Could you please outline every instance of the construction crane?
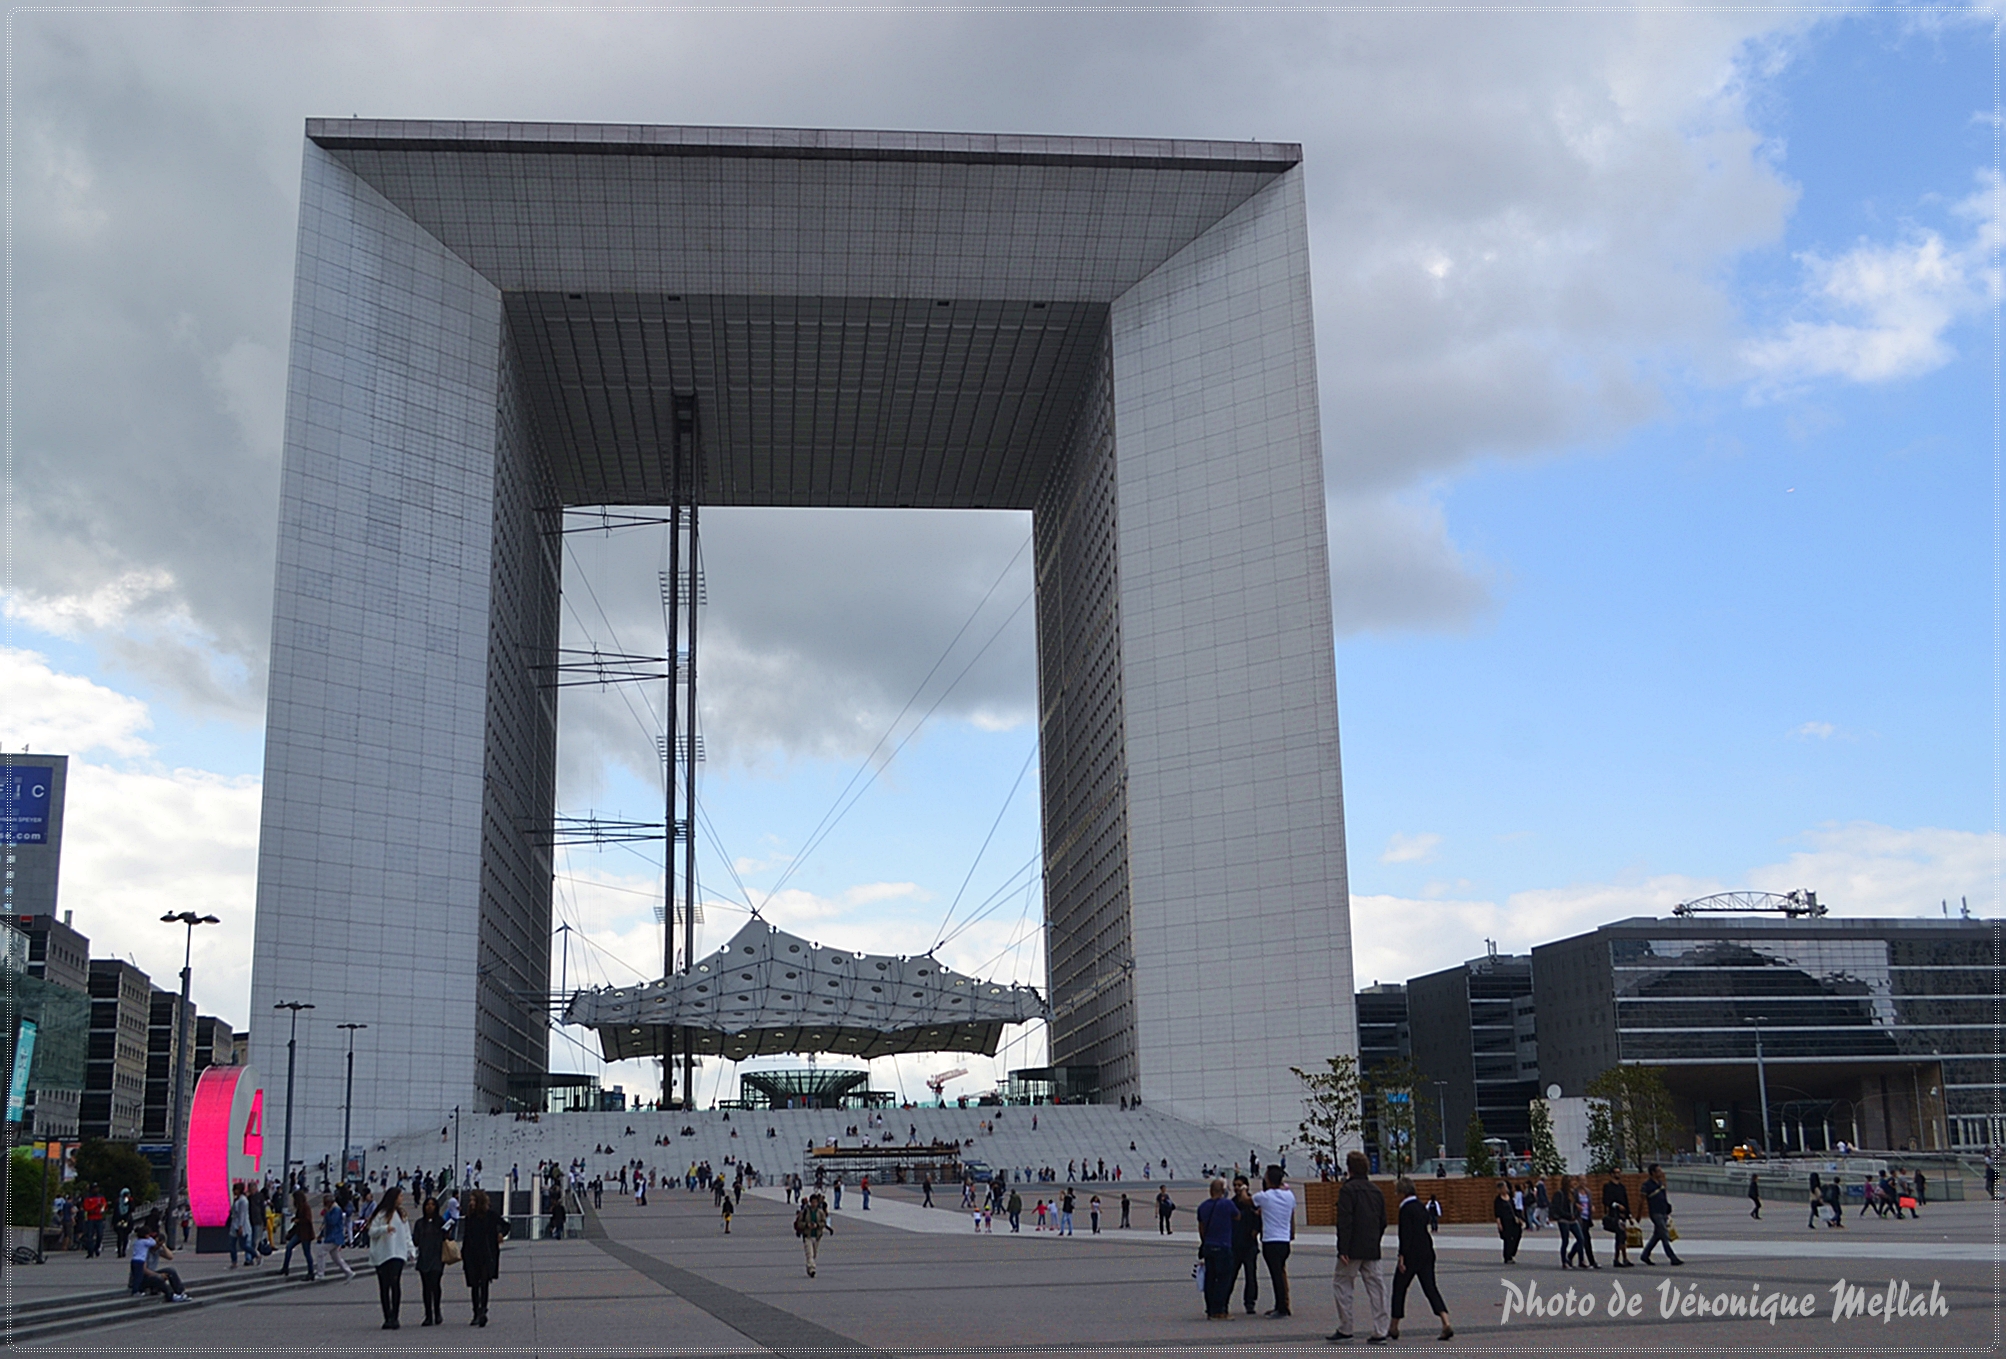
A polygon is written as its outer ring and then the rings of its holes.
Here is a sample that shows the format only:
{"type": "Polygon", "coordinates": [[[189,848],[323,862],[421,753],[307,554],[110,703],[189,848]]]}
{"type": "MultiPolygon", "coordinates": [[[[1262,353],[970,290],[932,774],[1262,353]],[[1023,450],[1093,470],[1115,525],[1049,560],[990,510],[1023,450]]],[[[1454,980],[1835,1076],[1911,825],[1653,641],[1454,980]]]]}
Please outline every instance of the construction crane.
{"type": "Polygon", "coordinates": [[[1677,904],[1672,912],[1676,917],[1690,917],[1705,913],[1742,913],[1777,912],[1792,918],[1826,916],[1827,908],[1818,901],[1816,893],[1805,889],[1798,889],[1784,894],[1756,891],[1737,891],[1716,894],[1677,904]]]}
{"type": "Polygon", "coordinates": [[[937,1103],[944,1107],[944,1087],[950,1081],[969,1074],[967,1068],[956,1068],[925,1078],[925,1084],[933,1093],[937,1103]]]}

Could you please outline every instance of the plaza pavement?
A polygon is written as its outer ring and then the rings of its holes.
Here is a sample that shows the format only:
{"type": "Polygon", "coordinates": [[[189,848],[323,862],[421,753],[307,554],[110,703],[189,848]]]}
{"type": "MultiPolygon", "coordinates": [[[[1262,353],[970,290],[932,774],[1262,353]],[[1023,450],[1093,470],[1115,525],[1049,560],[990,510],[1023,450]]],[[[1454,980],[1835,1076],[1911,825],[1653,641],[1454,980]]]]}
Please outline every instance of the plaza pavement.
{"type": "MultiPolygon", "coordinates": [[[[28,1347],[48,1352],[254,1354],[333,1350],[373,1354],[475,1351],[532,1355],[932,1353],[1101,1349],[1325,1352],[1333,1320],[1330,1230],[1300,1228],[1293,1266],[1295,1316],[1279,1320],[1243,1314],[1208,1324],[1192,1281],[1191,1212],[1203,1189],[1176,1185],[1183,1233],[1159,1237],[1148,1195],[1134,1195],[1133,1229],[1087,1235],[1084,1193],[1073,1238],[1031,1231],[977,1236],[955,1190],[942,1190],[928,1211],[907,1186],[878,1191],[867,1216],[852,1189],[811,1281],[778,1191],[749,1192],[726,1237],[706,1195],[659,1192],[646,1210],[610,1193],[582,1239],[508,1245],[487,1330],[469,1328],[465,1285],[449,1270],[445,1287],[446,1327],[419,1328],[416,1279],[407,1272],[403,1329],[382,1332],[372,1278],[300,1288],[242,1303],[147,1313],[145,1321],[28,1347]]],[[[1847,1231],[1807,1230],[1802,1207],[1773,1203],[1758,1224],[1740,1201],[1687,1196],[1677,1202],[1685,1267],[1561,1272],[1554,1232],[1528,1233],[1515,1266],[1499,1264],[1495,1237],[1478,1227],[1446,1227],[1439,1237],[1441,1284],[1459,1333],[1452,1345],[1489,1352],[1943,1352],[1997,1348],[1998,1206],[1982,1201],[1932,1206],[1920,1221],[1851,1220],[1847,1231]],[[1815,1315],[1766,1321],[1731,1318],[1660,1319],[1660,1283],[1708,1297],[1737,1292],[1815,1299],[1815,1315]],[[1840,1278],[1884,1293],[1891,1278],[1926,1298],[1934,1287],[1948,1316],[1831,1319],[1832,1285],[1840,1278]],[[1598,1299],[1594,1315],[1503,1316],[1508,1279],[1524,1298],[1589,1293],[1598,1299]],[[1615,1283],[1644,1298],[1636,1316],[1612,1322],[1603,1314],[1615,1283]]],[[[1432,1346],[1435,1327],[1417,1290],[1401,1347],[1432,1346]]],[[[1597,1233],[1597,1250],[1607,1264],[1607,1234],[1597,1233]]],[[[1053,1187],[1030,1185],[1027,1203],[1053,1187]]]]}

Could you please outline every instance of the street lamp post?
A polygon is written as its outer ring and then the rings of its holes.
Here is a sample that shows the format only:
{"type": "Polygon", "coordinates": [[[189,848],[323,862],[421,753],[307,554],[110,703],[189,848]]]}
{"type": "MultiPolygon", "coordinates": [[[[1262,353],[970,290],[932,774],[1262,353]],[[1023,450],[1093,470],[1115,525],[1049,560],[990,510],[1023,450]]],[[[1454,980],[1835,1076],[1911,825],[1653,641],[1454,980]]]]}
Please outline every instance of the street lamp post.
{"type": "Polygon", "coordinates": [[[183,1120],[186,1093],[184,1077],[189,1041],[187,1018],[191,991],[192,931],[198,925],[222,923],[216,916],[184,911],[162,915],[162,923],[181,923],[185,926],[184,963],[180,976],[180,1000],[176,1015],[176,1038],[172,1049],[173,1073],[172,1121],[168,1130],[170,1149],[170,1170],[167,1189],[166,1220],[171,1225],[175,1220],[178,1195],[185,1159],[185,1142],[183,1120]]]}
{"type": "Polygon", "coordinates": [[[291,1184],[291,1153],[296,1055],[297,1021],[300,1011],[316,1008],[312,1003],[289,1001],[275,1004],[274,1010],[290,1010],[291,1024],[288,1045],[288,1063],[283,1148],[282,1181],[289,1191],[291,1184]]]}
{"type": "Polygon", "coordinates": [[[454,1142],[454,1156],[451,1169],[456,1192],[463,1194],[466,1188],[461,1184],[460,1139],[460,1106],[456,1105],[453,1110],[454,1142]]]}
{"type": "Polygon", "coordinates": [[[1438,1159],[1446,1160],[1446,1140],[1447,1134],[1446,1111],[1446,1089],[1447,1081],[1433,1081],[1438,1091],[1438,1111],[1440,1139],[1438,1143],[1438,1159]]]}
{"type": "Polygon", "coordinates": [[[354,1062],[354,1041],[356,1032],[368,1028],[367,1023],[341,1023],[337,1028],[348,1032],[349,1037],[347,1057],[346,1090],[344,1105],[344,1132],[341,1150],[341,1181],[347,1184],[347,1153],[350,1147],[352,1110],[354,1062]]]}
{"type": "Polygon", "coordinates": [[[1763,1154],[1765,1161],[1771,1151],[1771,1130],[1766,1081],[1766,1071],[1761,1026],[1764,1016],[1753,1016],[1746,1021],[1754,1027],[1756,1061],[1763,1133],[1763,1154]]]}

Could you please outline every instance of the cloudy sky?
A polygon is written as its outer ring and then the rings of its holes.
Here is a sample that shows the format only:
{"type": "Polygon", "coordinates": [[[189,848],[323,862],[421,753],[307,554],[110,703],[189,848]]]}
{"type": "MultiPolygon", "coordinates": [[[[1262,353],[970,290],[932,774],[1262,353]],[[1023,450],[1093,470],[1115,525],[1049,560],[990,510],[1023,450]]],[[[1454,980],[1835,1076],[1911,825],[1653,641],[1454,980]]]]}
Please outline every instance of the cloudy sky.
{"type": "MultiPolygon", "coordinates": [[[[953,129],[1301,141],[1308,173],[1358,981],[1405,976],[1727,887],[1813,887],[1842,914],[1995,913],[1991,261],[1996,239],[1992,13],[1955,8],[1832,17],[1767,12],[1478,14],[1420,9],[1402,13],[341,13],[18,13],[12,26],[10,480],[0,742],[74,755],[62,900],[100,953],[128,954],[163,980],[179,965],[159,912],[192,904],[226,917],[197,955],[197,1000],[237,1023],[246,1013],[276,489],[303,118],[334,115],[953,129]]],[[[912,952],[940,939],[952,965],[1039,982],[1034,681],[1023,516],[717,511],[706,520],[706,932],[714,945],[760,900],[773,919],[833,943],[912,952]]],[[[645,855],[573,854],[557,886],[572,981],[631,980],[659,950],[645,855]]],[[[643,815],[654,804],[650,697],[631,690],[566,699],[561,807],[643,815]]],[[[658,627],[658,536],[572,537],[565,624],[574,641],[643,643],[658,627]]],[[[880,1073],[919,1094],[920,1066],[880,1073]]],[[[1042,1055],[1035,1028],[1003,1060],[1042,1055]]]]}

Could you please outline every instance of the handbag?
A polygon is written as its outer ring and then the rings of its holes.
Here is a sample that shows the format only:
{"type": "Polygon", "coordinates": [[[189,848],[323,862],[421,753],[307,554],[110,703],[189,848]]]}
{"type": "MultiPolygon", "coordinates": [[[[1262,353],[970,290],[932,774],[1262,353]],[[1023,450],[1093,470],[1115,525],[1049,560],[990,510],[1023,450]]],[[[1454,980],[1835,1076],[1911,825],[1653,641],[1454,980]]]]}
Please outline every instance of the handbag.
{"type": "Polygon", "coordinates": [[[1632,1224],[1625,1229],[1625,1243],[1627,1248],[1641,1248],[1644,1243],[1643,1236],[1641,1229],[1638,1225],[1632,1224]]]}
{"type": "Polygon", "coordinates": [[[1192,1275],[1198,1291],[1203,1294],[1205,1286],[1205,1262],[1201,1259],[1193,1265],[1192,1275]]]}
{"type": "Polygon", "coordinates": [[[1668,1241],[1677,1241],[1680,1235],[1677,1227],[1668,1220],[1666,1225],[1665,1234],[1668,1241]]]}
{"type": "Polygon", "coordinates": [[[443,1264],[448,1266],[460,1264],[462,1260],[462,1255],[459,1243],[449,1239],[442,1243],[441,1259],[443,1264]]]}

